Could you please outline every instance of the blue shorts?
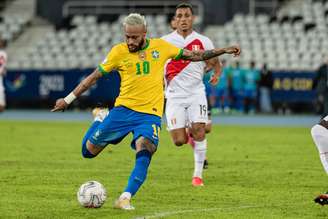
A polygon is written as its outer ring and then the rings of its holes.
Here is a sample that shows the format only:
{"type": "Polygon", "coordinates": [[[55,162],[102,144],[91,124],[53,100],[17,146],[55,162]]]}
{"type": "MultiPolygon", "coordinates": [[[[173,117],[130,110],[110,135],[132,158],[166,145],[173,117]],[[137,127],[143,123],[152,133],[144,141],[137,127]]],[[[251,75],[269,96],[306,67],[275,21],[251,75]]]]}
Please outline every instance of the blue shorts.
{"type": "Polygon", "coordinates": [[[245,93],[245,97],[250,98],[255,98],[257,93],[256,94],[256,90],[252,90],[249,89],[245,90],[245,91],[244,95],[245,93]]]}
{"type": "Polygon", "coordinates": [[[218,88],[216,91],[217,96],[220,97],[228,98],[229,96],[229,90],[226,88],[218,88]]]}
{"type": "Polygon", "coordinates": [[[141,136],[142,136],[148,139],[156,146],[158,146],[159,137],[159,133],[161,128],[161,119],[159,116],[143,113],[137,112],[122,106],[112,108],[109,114],[99,126],[95,130],[88,140],[93,144],[99,146],[104,147],[110,144],[118,144],[126,136],[131,132],[133,133],[133,139],[131,143],[131,147],[135,150],[135,141],[141,136]]]}

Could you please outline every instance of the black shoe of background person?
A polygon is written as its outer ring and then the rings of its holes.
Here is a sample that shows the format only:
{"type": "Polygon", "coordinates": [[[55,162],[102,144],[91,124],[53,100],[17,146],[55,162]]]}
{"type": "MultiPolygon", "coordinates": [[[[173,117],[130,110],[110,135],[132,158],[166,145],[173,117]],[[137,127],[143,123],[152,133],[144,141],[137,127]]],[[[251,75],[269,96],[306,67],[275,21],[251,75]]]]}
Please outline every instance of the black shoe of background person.
{"type": "Polygon", "coordinates": [[[204,160],[203,169],[208,169],[208,166],[209,164],[207,159],[204,160]]]}
{"type": "Polygon", "coordinates": [[[318,196],[314,199],[314,202],[319,204],[323,206],[323,205],[327,205],[328,203],[328,192],[325,193],[318,196]]]}

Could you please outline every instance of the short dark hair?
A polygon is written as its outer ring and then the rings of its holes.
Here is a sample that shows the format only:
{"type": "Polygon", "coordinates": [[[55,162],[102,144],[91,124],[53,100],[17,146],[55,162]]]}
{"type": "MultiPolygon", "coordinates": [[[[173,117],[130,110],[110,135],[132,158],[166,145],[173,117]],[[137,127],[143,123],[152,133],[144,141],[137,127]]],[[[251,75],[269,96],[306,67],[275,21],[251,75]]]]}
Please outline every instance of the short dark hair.
{"type": "Polygon", "coordinates": [[[176,6],[176,10],[180,8],[189,8],[190,9],[192,14],[193,14],[193,8],[191,4],[187,3],[183,2],[185,3],[181,3],[176,6]]]}

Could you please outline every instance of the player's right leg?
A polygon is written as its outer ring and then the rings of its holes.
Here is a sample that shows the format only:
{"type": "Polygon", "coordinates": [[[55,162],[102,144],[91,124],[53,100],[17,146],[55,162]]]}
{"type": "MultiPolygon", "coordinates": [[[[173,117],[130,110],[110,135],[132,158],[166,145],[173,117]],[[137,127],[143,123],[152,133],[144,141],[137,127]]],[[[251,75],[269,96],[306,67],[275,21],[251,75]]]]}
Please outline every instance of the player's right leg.
{"type": "MultiPolygon", "coordinates": [[[[91,126],[88,130],[83,139],[82,144],[82,153],[83,157],[87,158],[91,158],[95,157],[109,144],[117,144],[128,134],[129,130],[124,130],[120,125],[125,121],[117,121],[121,116],[119,110],[115,109],[111,110],[110,116],[105,116],[103,121],[97,114],[91,126]]],[[[100,113],[102,114],[106,114],[106,110],[100,113]]]]}
{"type": "MultiPolygon", "coordinates": [[[[318,150],[321,162],[326,173],[328,174],[328,121],[327,121],[323,119],[319,123],[319,124],[313,126],[311,130],[311,134],[314,142],[318,150]]],[[[328,204],[328,194],[322,194],[317,197],[316,197],[314,201],[319,204],[323,205],[328,204]]]]}
{"type": "Polygon", "coordinates": [[[186,125],[187,121],[186,114],[186,109],[183,103],[183,99],[177,98],[168,98],[166,103],[166,107],[165,112],[167,124],[167,128],[170,133],[171,137],[173,141],[176,146],[182,146],[182,145],[187,143],[188,141],[188,136],[186,130],[186,125]]]}
{"type": "Polygon", "coordinates": [[[88,158],[92,158],[99,154],[100,152],[103,148],[93,144],[89,141],[88,140],[97,129],[99,125],[103,122],[104,118],[108,115],[108,111],[109,112],[107,108],[103,108],[97,107],[93,109],[92,114],[94,118],[94,120],[92,124],[86,133],[82,141],[82,153],[83,157],[88,158]]]}

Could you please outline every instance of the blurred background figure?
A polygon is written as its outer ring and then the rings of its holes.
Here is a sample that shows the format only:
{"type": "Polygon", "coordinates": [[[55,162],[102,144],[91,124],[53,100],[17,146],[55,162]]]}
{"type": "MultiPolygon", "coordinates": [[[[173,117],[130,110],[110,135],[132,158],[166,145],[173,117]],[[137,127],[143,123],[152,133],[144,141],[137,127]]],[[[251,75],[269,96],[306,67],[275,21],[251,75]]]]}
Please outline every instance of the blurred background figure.
{"type": "Polygon", "coordinates": [[[0,40],[0,112],[3,112],[5,109],[6,103],[5,94],[5,90],[4,86],[3,79],[6,73],[7,53],[6,55],[5,48],[5,42],[2,40],[0,40]]]}
{"type": "Polygon", "coordinates": [[[214,72],[213,68],[205,73],[203,78],[203,82],[205,86],[206,96],[208,103],[208,111],[210,112],[215,108],[216,104],[216,85],[212,85],[210,82],[211,77],[214,73],[214,72]]]}
{"type": "Polygon", "coordinates": [[[176,30],[177,26],[176,22],[175,17],[176,16],[172,15],[170,21],[170,26],[172,30],[176,30]]]}
{"type": "Polygon", "coordinates": [[[240,63],[237,61],[236,61],[233,66],[231,70],[231,72],[229,78],[231,86],[231,93],[232,103],[232,107],[236,112],[240,113],[244,112],[244,89],[245,77],[244,79],[245,74],[244,70],[240,67],[240,63]]]}
{"type": "Polygon", "coordinates": [[[256,69],[254,60],[250,64],[250,68],[245,70],[245,74],[244,76],[245,80],[244,89],[244,98],[245,103],[244,108],[245,113],[249,113],[254,114],[256,109],[256,102],[258,94],[257,93],[257,87],[260,76],[258,69],[256,69]]]}
{"type": "Polygon", "coordinates": [[[316,76],[314,80],[313,86],[316,90],[317,94],[317,102],[319,105],[318,107],[320,112],[322,116],[326,116],[328,113],[328,58],[326,55],[324,62],[319,68],[316,73],[316,76]]]}
{"type": "Polygon", "coordinates": [[[260,79],[258,84],[259,86],[259,108],[260,112],[265,113],[271,113],[272,111],[271,97],[271,93],[273,85],[273,79],[271,71],[267,69],[267,64],[264,64],[260,72],[260,79]]]}
{"type": "Polygon", "coordinates": [[[222,71],[219,82],[216,86],[215,99],[218,102],[217,105],[219,112],[229,113],[230,111],[230,103],[229,84],[229,74],[231,70],[231,68],[227,66],[227,64],[226,60],[223,60],[221,61],[222,65],[222,71]]]}

